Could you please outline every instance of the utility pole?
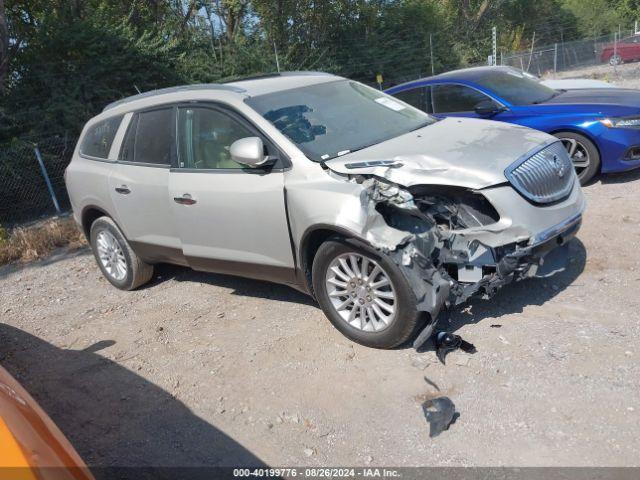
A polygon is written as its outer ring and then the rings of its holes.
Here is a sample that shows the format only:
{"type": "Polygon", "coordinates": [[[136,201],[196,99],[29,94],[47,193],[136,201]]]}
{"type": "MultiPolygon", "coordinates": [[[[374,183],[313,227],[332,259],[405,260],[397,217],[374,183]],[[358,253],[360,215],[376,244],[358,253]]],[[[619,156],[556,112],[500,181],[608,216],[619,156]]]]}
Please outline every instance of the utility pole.
{"type": "Polygon", "coordinates": [[[492,29],[492,47],[493,45],[492,52],[492,60],[493,66],[497,66],[497,28],[494,26],[492,29]]]}
{"type": "Polygon", "coordinates": [[[430,32],[429,36],[430,48],[430,56],[431,70],[432,76],[435,75],[434,65],[433,48],[432,34],[430,32]]]}

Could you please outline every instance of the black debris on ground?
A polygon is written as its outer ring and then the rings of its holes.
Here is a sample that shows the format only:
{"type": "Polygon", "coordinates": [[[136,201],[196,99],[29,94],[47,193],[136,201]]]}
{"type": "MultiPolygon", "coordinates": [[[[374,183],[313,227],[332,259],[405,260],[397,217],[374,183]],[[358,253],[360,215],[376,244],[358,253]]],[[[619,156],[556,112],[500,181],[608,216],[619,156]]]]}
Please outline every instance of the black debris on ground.
{"type": "Polygon", "coordinates": [[[423,403],[422,406],[425,417],[430,426],[429,436],[432,438],[437,436],[444,431],[448,429],[450,425],[456,421],[460,414],[455,411],[455,406],[451,399],[443,396],[428,400],[423,403]]]}

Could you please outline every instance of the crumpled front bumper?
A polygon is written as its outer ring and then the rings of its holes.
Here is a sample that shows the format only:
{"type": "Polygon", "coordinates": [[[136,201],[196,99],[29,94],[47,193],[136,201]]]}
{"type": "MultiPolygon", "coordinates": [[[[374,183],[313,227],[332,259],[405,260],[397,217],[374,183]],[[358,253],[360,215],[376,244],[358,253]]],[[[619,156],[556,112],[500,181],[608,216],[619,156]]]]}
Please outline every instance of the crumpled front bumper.
{"type": "Polygon", "coordinates": [[[475,283],[459,283],[457,289],[452,289],[452,294],[456,297],[452,303],[461,304],[472,296],[479,294],[490,296],[496,293],[499,288],[509,283],[532,277],[548,277],[566,268],[569,257],[568,243],[578,232],[582,223],[582,211],[560,223],[533,236],[527,244],[512,244],[492,250],[492,254],[496,259],[495,272],[484,276],[475,283]]]}
{"type": "Polygon", "coordinates": [[[557,271],[565,267],[568,257],[567,242],[577,234],[582,222],[582,212],[563,222],[538,234],[532,238],[530,245],[517,248],[515,252],[505,255],[498,263],[496,271],[504,277],[510,273],[510,265],[515,263],[519,265],[523,263],[530,265],[528,272],[530,276],[547,276],[552,273],[550,269],[557,271]],[[561,252],[566,254],[563,256],[557,254],[561,252]],[[558,262],[564,261],[562,267],[558,262]],[[556,255],[550,256],[553,251],[556,255]]]}

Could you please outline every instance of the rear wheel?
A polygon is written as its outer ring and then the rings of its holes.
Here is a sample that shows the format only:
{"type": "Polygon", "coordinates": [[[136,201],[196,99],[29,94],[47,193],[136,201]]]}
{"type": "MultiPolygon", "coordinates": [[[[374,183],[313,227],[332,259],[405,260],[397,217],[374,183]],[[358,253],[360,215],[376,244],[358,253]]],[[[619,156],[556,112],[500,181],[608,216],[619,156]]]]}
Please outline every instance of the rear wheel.
{"type": "Polygon", "coordinates": [[[593,142],[584,136],[573,132],[560,132],[553,134],[561,140],[567,151],[577,173],[581,185],[585,185],[599,172],[601,161],[599,152],[593,142]]]}
{"type": "Polygon", "coordinates": [[[317,299],[324,312],[336,328],[347,337],[363,345],[376,348],[392,348],[405,342],[415,333],[422,317],[416,308],[416,298],[409,284],[397,265],[388,258],[351,241],[339,237],[335,237],[321,245],[314,259],[312,270],[313,284],[317,299]]]}
{"type": "Polygon", "coordinates": [[[623,63],[622,57],[616,53],[609,58],[609,64],[613,66],[619,65],[623,63]]]}
{"type": "Polygon", "coordinates": [[[133,251],[118,227],[111,218],[104,216],[94,221],[90,230],[90,241],[93,252],[99,267],[107,280],[116,287],[123,290],[132,290],[148,282],[153,274],[153,266],[146,263],[133,251]]]}

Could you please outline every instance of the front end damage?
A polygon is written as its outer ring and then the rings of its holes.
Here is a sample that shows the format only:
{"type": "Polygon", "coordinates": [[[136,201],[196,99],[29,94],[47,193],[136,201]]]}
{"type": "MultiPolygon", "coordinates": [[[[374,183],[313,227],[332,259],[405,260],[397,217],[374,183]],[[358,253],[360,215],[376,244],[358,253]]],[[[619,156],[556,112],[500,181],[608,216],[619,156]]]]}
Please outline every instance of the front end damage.
{"type": "Polygon", "coordinates": [[[433,321],[429,324],[432,329],[441,310],[465,302],[472,296],[491,297],[503,285],[533,276],[546,276],[564,268],[567,257],[566,242],[575,235],[580,226],[581,218],[580,214],[537,235],[525,239],[513,238],[514,242],[492,247],[477,239],[500,222],[500,216],[484,195],[465,188],[419,185],[406,188],[380,177],[364,175],[353,175],[349,179],[362,185],[361,204],[366,211],[367,223],[364,230],[368,243],[387,254],[401,269],[412,286],[418,301],[417,310],[427,312],[433,321]]]}

